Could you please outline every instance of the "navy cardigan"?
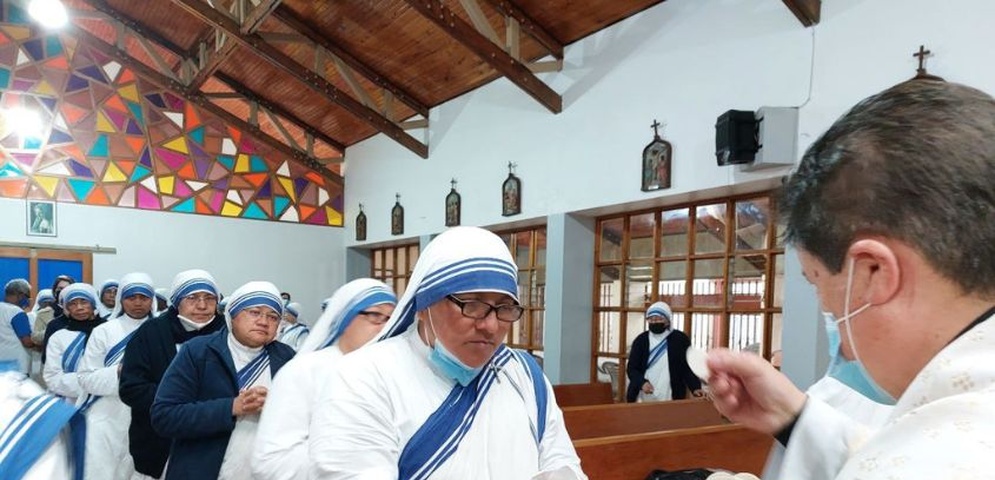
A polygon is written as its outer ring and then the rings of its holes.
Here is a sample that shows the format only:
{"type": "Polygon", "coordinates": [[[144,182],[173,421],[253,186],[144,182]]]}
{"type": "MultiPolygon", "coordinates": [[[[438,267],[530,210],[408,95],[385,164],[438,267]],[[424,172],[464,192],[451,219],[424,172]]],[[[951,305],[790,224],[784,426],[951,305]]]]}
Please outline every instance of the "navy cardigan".
{"type": "MultiPolygon", "coordinates": [[[[232,414],[233,401],[238,394],[236,370],[227,345],[228,329],[223,329],[214,334],[193,339],[183,345],[164,375],[151,410],[152,426],[159,435],[173,439],[165,479],[217,479],[236,419],[232,414]]],[[[296,354],[292,348],[275,340],[264,347],[270,355],[270,373],[274,377],[278,370],[296,354]]]]}
{"type": "MultiPolygon", "coordinates": [[[[674,330],[667,338],[668,344],[667,349],[672,399],[686,399],[687,390],[695,391],[701,389],[701,383],[697,376],[691,371],[686,359],[686,352],[690,345],[690,339],[681,330],[674,330]]],[[[636,401],[645,381],[645,375],[649,358],[649,332],[643,332],[634,339],[629,355],[627,366],[627,374],[629,381],[626,400],[631,403],[636,401]]]]}

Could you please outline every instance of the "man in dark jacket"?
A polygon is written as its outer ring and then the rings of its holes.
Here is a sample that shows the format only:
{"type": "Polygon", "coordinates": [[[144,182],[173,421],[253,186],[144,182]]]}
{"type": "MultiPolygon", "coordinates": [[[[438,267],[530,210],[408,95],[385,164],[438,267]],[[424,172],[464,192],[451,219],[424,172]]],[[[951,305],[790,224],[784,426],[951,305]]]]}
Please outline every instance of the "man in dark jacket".
{"type": "Polygon", "coordinates": [[[284,307],[277,288],[271,282],[248,282],[233,292],[224,312],[228,328],[206,337],[194,339],[182,348],[164,375],[151,410],[152,425],[159,434],[173,439],[166,476],[166,480],[212,480],[218,478],[238,479],[251,478],[251,459],[259,420],[273,376],[294,356],[294,349],[275,340],[284,307]]]}
{"type": "Polygon", "coordinates": [[[179,273],[174,279],[170,296],[172,304],[165,313],[139,327],[125,350],[120,377],[119,395],[122,401],[131,408],[132,415],[129,430],[129,450],[135,462],[135,470],[139,473],[155,478],[161,477],[168,458],[171,440],[158,435],[152,428],[150,413],[157,389],[165,372],[175,356],[180,345],[194,338],[211,334],[223,329],[225,324],[223,317],[216,313],[218,291],[213,276],[202,270],[189,270],[179,273]]]}
{"type": "Polygon", "coordinates": [[[686,353],[691,341],[685,333],[671,328],[672,311],[665,302],[656,302],[646,311],[646,319],[649,325],[649,331],[641,333],[633,341],[627,365],[627,374],[629,381],[627,391],[627,402],[644,401],[660,401],[685,398],[689,389],[695,397],[702,396],[701,382],[688,366],[686,353]]]}

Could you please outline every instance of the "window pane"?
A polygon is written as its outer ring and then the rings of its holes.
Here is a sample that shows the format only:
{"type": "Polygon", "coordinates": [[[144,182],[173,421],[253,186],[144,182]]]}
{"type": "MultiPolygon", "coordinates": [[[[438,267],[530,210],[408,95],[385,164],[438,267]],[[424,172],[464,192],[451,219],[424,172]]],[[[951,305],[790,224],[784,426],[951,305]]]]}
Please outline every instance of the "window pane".
{"type": "MultiPolygon", "coordinates": [[[[779,358],[782,347],[783,317],[781,313],[776,313],[771,315],[771,343],[770,350],[772,363],[779,358]]],[[[779,360],[776,365],[780,365],[779,360]]]]}
{"type": "Polygon", "coordinates": [[[642,261],[640,262],[634,262],[626,266],[626,296],[627,300],[626,304],[629,308],[644,309],[649,305],[652,294],[651,290],[652,286],[653,264],[648,261],[642,261]]]}
{"type": "Polygon", "coordinates": [[[620,314],[617,312],[600,312],[599,319],[598,351],[604,353],[619,353],[620,335],[620,314]]]}
{"type": "Polygon", "coordinates": [[[688,238],[690,217],[688,208],[672,210],[662,212],[660,244],[660,255],[665,257],[670,256],[686,256],[688,253],[688,238]]]}
{"type": "Polygon", "coordinates": [[[770,214],[770,201],[768,197],[740,201],[736,203],[735,228],[735,250],[762,250],[767,248],[767,241],[769,232],[770,214]]]}
{"type": "Polygon", "coordinates": [[[626,345],[626,353],[628,354],[631,350],[632,343],[638,335],[647,329],[645,319],[645,314],[642,310],[637,312],[629,312],[626,316],[626,337],[624,341],[626,345]]]}
{"type": "Polygon", "coordinates": [[[730,282],[729,297],[729,308],[737,310],[756,310],[765,307],[764,302],[765,275],[766,269],[766,255],[747,255],[735,257],[730,260],[729,269],[730,282]]]}
{"type": "Polygon", "coordinates": [[[774,256],[773,291],[773,305],[775,308],[779,308],[783,307],[784,286],[784,265],[785,259],[784,254],[778,254],[774,256]]]}
{"type": "Polygon", "coordinates": [[[654,242],[653,238],[656,213],[647,213],[645,214],[631,216],[629,220],[629,258],[652,258],[654,255],[654,242]]]}
{"type": "Polygon", "coordinates": [[[543,333],[544,335],[544,310],[534,310],[532,318],[532,346],[539,349],[543,348],[544,342],[543,333]]]}
{"type": "Polygon", "coordinates": [[[546,262],[546,249],[547,245],[546,232],[546,228],[543,227],[536,230],[535,253],[535,266],[545,266],[546,262]]]}
{"type": "Polygon", "coordinates": [[[504,234],[499,234],[499,236],[504,243],[508,246],[510,252],[513,248],[513,234],[509,233],[502,233],[504,234]]]}
{"type": "Polygon", "coordinates": [[[685,319],[686,315],[681,312],[673,312],[673,315],[671,329],[676,330],[685,331],[685,319]]]}
{"type": "Polygon", "coordinates": [[[543,309],[545,308],[545,283],[543,272],[539,271],[533,271],[533,285],[532,308],[543,309]]]}
{"type": "Polygon", "coordinates": [[[754,313],[744,314],[735,313],[730,314],[729,335],[729,343],[728,347],[733,350],[747,351],[762,355],[763,349],[764,314],[760,313],[754,313]]]}
{"type": "Polygon", "coordinates": [[[384,256],[385,254],[384,264],[384,268],[391,273],[394,273],[394,263],[395,249],[385,249],[384,256]]]}
{"type": "Polygon", "coordinates": [[[725,282],[723,278],[724,273],[723,269],[725,262],[723,259],[694,260],[694,277],[692,285],[692,306],[699,308],[719,308],[723,306],[724,290],[725,282]]]}
{"type": "Polygon", "coordinates": [[[712,348],[714,345],[714,333],[718,324],[721,320],[721,314],[713,314],[693,313],[691,320],[691,330],[690,337],[692,346],[705,350],[712,348]]]}
{"type": "Polygon", "coordinates": [[[532,300],[530,296],[531,292],[531,272],[527,271],[520,271],[518,274],[518,293],[520,304],[527,306],[532,306],[532,300]]]}
{"type": "Polygon", "coordinates": [[[383,250],[374,250],[373,254],[373,265],[374,271],[382,270],[383,266],[383,250]]]}
{"type": "Polygon", "coordinates": [[[407,280],[407,278],[403,277],[398,277],[396,280],[397,290],[398,299],[401,296],[406,288],[407,280]]]}
{"type": "Polygon", "coordinates": [[[621,307],[621,297],[620,266],[606,266],[600,268],[599,290],[599,300],[598,305],[602,307],[621,307]]]}
{"type": "Polygon", "coordinates": [[[600,251],[600,259],[602,262],[611,261],[620,261],[622,258],[621,243],[622,245],[623,219],[618,217],[617,219],[605,220],[601,222],[600,251]]]}
{"type": "Polygon", "coordinates": [[[531,248],[532,230],[527,231],[516,233],[515,261],[518,267],[524,269],[532,267],[531,266],[530,256],[531,248]]]}
{"type": "Polygon", "coordinates": [[[397,275],[407,275],[408,271],[407,266],[406,254],[407,250],[404,246],[396,249],[397,253],[397,275]]]}
{"type": "Polygon", "coordinates": [[[701,206],[697,207],[696,211],[695,242],[695,252],[699,254],[706,253],[726,252],[725,242],[726,234],[726,205],[723,203],[701,206]]]}
{"type": "Polygon", "coordinates": [[[659,277],[658,288],[658,299],[667,303],[673,308],[682,308],[688,306],[687,293],[687,263],[684,259],[679,261],[663,262],[658,263],[658,273],[659,277]]]}
{"type": "Polygon", "coordinates": [[[410,265],[409,271],[412,270],[419,256],[419,245],[414,245],[409,247],[408,248],[408,253],[409,267],[410,265]]]}

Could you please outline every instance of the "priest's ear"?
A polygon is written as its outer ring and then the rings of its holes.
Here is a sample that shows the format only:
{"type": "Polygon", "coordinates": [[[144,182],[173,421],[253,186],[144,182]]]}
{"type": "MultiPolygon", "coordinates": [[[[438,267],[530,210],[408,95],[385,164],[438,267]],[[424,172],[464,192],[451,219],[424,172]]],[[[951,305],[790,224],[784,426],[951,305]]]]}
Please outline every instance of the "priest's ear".
{"type": "Polygon", "coordinates": [[[852,292],[855,297],[850,300],[855,305],[869,303],[875,305],[886,303],[899,293],[902,276],[902,265],[907,265],[902,259],[904,246],[887,239],[862,239],[853,243],[849,250],[850,256],[854,259],[852,292]]]}

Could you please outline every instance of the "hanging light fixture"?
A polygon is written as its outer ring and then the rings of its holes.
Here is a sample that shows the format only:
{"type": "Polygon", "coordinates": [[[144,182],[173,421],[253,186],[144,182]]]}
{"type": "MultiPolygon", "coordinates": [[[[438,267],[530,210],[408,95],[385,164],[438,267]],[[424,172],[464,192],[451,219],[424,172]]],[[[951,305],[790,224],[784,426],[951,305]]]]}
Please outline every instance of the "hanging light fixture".
{"type": "Polygon", "coordinates": [[[4,111],[3,116],[6,123],[6,127],[15,132],[22,138],[37,138],[41,137],[44,127],[41,117],[37,111],[22,107],[15,107],[4,111]]]}
{"type": "Polygon", "coordinates": [[[30,0],[28,7],[28,11],[29,15],[45,28],[52,29],[62,28],[68,21],[68,14],[66,8],[60,0],[30,0]]]}

